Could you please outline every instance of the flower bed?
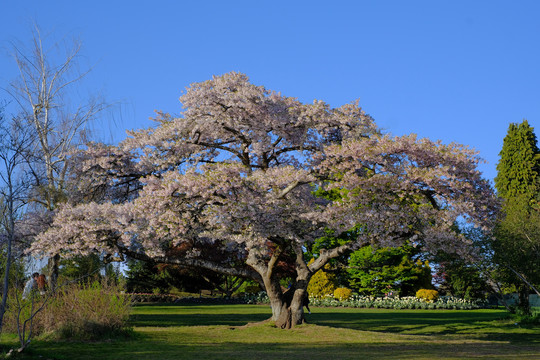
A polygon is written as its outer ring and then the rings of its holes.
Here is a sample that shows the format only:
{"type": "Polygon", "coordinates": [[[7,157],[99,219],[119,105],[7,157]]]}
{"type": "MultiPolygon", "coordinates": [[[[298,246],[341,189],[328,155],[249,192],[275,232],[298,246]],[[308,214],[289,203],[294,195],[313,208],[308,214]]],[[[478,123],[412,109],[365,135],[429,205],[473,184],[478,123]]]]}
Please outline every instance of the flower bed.
{"type": "MultiPolygon", "coordinates": [[[[469,310],[483,308],[487,307],[487,302],[482,300],[469,301],[454,297],[442,296],[435,301],[428,301],[412,297],[378,297],[354,295],[347,300],[343,301],[336,300],[332,295],[328,295],[322,299],[310,298],[310,306],[331,307],[379,308],[392,309],[444,309],[469,310]]],[[[258,294],[246,295],[245,302],[249,304],[262,303],[270,303],[266,293],[262,292],[258,294]]]]}

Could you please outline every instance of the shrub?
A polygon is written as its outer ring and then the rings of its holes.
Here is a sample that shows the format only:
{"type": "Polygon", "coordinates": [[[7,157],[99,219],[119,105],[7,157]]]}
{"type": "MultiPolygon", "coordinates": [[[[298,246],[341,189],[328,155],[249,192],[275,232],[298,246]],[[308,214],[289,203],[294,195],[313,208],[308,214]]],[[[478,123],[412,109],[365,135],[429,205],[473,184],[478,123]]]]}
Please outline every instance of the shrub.
{"type": "Polygon", "coordinates": [[[125,330],[131,307],[130,298],[121,292],[116,286],[105,283],[95,282],[89,285],[64,287],[60,291],[58,296],[45,313],[55,323],[48,325],[63,338],[97,339],[125,330]]]}
{"type": "Polygon", "coordinates": [[[436,301],[439,297],[438,291],[434,290],[425,289],[421,289],[416,292],[416,298],[420,299],[425,301],[432,302],[436,301]]]}
{"type": "Polygon", "coordinates": [[[318,298],[322,298],[328,295],[333,295],[336,285],[337,280],[335,274],[324,270],[329,270],[330,268],[328,263],[324,268],[316,272],[312,277],[308,285],[307,291],[311,297],[318,298]]]}
{"type": "Polygon", "coordinates": [[[352,290],[347,288],[338,288],[334,290],[334,298],[341,301],[345,301],[349,299],[350,298],[352,294],[352,290]]]}
{"type": "Polygon", "coordinates": [[[34,336],[46,333],[53,337],[60,338],[72,338],[88,340],[94,340],[121,333],[127,330],[127,323],[131,307],[130,297],[122,293],[118,287],[105,283],[96,282],[86,285],[71,284],[60,288],[53,298],[48,295],[34,298],[35,302],[18,300],[13,297],[10,302],[4,325],[4,331],[13,333],[17,333],[17,314],[20,307],[22,311],[19,320],[19,326],[23,325],[24,321],[30,317],[30,312],[36,310],[45,302],[43,309],[35,315],[32,321],[32,332],[34,336]]]}

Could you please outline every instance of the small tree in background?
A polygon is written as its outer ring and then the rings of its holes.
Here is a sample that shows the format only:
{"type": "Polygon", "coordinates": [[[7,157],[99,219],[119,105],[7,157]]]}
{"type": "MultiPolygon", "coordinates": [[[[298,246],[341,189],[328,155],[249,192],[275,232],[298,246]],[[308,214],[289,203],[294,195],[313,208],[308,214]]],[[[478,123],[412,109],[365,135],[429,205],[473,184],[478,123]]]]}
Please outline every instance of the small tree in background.
{"type": "Polygon", "coordinates": [[[439,293],[442,295],[454,296],[469,300],[484,298],[486,294],[490,289],[479,267],[464,260],[452,254],[439,254],[436,258],[437,266],[437,270],[434,277],[437,283],[439,293]]]}
{"type": "Polygon", "coordinates": [[[141,261],[130,259],[127,262],[128,267],[126,271],[126,286],[128,292],[137,293],[151,293],[158,290],[161,293],[167,293],[170,287],[168,279],[164,276],[165,274],[159,272],[157,264],[150,262],[141,261]]]}
{"type": "Polygon", "coordinates": [[[415,294],[417,290],[432,287],[431,282],[431,269],[427,261],[421,261],[418,256],[418,250],[408,244],[397,248],[385,248],[375,249],[371,246],[367,246],[352,253],[348,265],[349,280],[351,288],[364,295],[379,295],[392,292],[397,295],[406,296],[411,296],[415,294]]]}

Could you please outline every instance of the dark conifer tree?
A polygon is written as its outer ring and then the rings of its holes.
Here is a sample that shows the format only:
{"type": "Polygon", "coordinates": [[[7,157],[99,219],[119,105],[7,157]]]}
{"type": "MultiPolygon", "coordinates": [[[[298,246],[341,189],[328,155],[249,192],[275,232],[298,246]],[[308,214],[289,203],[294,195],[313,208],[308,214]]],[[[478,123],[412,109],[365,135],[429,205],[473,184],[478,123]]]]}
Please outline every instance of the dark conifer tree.
{"type": "Polygon", "coordinates": [[[496,229],[496,239],[494,243],[494,261],[501,266],[501,273],[502,278],[515,285],[520,295],[519,307],[528,313],[530,309],[528,298],[531,289],[537,290],[537,286],[540,281],[540,227],[538,223],[540,218],[538,202],[540,185],[540,154],[533,128],[525,120],[520,124],[510,124],[507,135],[504,139],[499,162],[497,166],[498,175],[495,179],[495,186],[499,196],[503,202],[503,213],[496,229]]]}

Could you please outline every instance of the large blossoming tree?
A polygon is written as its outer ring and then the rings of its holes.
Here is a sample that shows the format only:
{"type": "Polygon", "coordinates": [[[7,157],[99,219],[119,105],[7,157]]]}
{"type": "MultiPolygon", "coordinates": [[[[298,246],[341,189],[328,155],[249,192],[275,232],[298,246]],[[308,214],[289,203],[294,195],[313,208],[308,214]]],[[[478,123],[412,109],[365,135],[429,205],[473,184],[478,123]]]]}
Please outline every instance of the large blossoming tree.
{"type": "Polygon", "coordinates": [[[32,252],[44,255],[60,252],[69,255],[99,252],[113,259],[130,257],[211,270],[221,273],[255,279],[266,289],[271,302],[272,318],[278,326],[287,327],[304,322],[302,303],[310,277],[331,259],[366,245],[397,246],[407,241],[432,249],[466,251],[468,242],[455,231],[456,220],[487,226],[496,208],[492,191],[477,169],[478,159],[474,151],[457,144],[446,145],[413,136],[393,137],[380,135],[370,117],[363,112],[356,102],[335,109],[321,101],[308,104],[252,84],[244,74],[229,73],[204,82],[192,84],[180,98],[184,110],[178,118],[160,112],[155,127],[130,133],[130,137],[116,147],[95,144],[79,157],[78,177],[86,179],[87,190],[77,192],[78,205],[66,205],[57,213],[54,225],[33,244],[32,252]],[[319,237],[330,233],[341,239],[326,248],[318,246],[315,261],[308,262],[304,255],[319,237]],[[285,293],[280,287],[280,278],[292,277],[292,286],[285,293]]]}

